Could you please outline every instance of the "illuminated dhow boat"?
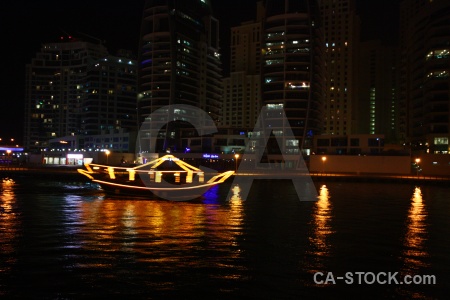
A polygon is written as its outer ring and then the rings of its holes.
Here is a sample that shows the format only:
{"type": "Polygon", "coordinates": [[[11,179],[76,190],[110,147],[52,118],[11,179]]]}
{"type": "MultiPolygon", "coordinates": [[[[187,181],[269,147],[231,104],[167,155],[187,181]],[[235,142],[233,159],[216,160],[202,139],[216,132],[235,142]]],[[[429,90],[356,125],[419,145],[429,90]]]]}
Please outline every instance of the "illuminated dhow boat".
{"type": "Polygon", "coordinates": [[[94,164],[85,164],[85,169],[78,169],[77,171],[86,176],[94,182],[99,184],[106,192],[112,192],[116,194],[143,193],[149,195],[153,194],[159,198],[168,200],[181,201],[193,200],[202,196],[207,190],[216,185],[222,183],[234,173],[234,171],[227,171],[223,173],[207,173],[200,169],[190,165],[172,155],[166,155],[149,162],[135,167],[113,166],[94,164]]]}

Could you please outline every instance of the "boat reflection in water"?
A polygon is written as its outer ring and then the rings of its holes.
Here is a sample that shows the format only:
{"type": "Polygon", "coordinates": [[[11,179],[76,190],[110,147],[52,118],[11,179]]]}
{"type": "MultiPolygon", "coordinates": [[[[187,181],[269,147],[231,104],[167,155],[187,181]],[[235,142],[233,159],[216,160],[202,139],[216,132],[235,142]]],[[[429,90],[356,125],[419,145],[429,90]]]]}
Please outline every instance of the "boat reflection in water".
{"type": "Polygon", "coordinates": [[[318,201],[299,201],[291,181],[255,180],[248,196],[243,200],[244,187],[230,182],[214,186],[200,200],[177,202],[109,194],[92,182],[50,181],[44,178],[17,178],[0,181],[0,298],[35,298],[52,299],[81,297],[94,298],[122,295],[132,298],[168,299],[213,298],[297,299],[306,298],[332,299],[343,295],[353,300],[370,293],[369,298],[422,299],[447,299],[448,255],[450,229],[448,187],[415,187],[408,184],[389,184],[330,182],[317,187],[318,201]],[[314,280],[314,272],[324,273],[317,280],[326,280],[328,272],[341,277],[348,272],[398,272],[398,281],[405,275],[436,275],[437,285],[357,284],[355,275],[353,285],[336,279],[336,284],[317,284],[314,280]]]}
{"type": "MultiPolygon", "coordinates": [[[[190,274],[195,271],[205,273],[205,277],[213,277],[217,280],[237,279],[244,273],[240,264],[241,250],[237,239],[242,233],[243,209],[238,187],[233,187],[234,195],[228,202],[219,204],[206,198],[203,203],[150,200],[124,200],[116,198],[112,199],[106,194],[102,199],[98,198],[88,201],[66,196],[66,206],[71,207],[72,215],[66,214],[66,224],[72,224],[67,228],[73,230],[75,226],[78,232],[66,232],[74,237],[68,247],[77,248],[79,253],[98,253],[102,255],[90,255],[96,258],[87,260],[82,256],[73,256],[69,267],[77,269],[79,273],[84,274],[84,280],[91,282],[98,282],[98,278],[103,276],[113,281],[128,277],[126,273],[148,289],[159,291],[173,289],[182,276],[187,284],[193,279],[190,274]],[[120,268],[122,274],[111,274],[110,269],[120,268]],[[223,257],[227,257],[227,263],[223,262],[223,257]],[[209,274],[207,270],[216,270],[209,274]],[[78,206],[75,210],[74,205],[78,206]]],[[[213,187],[208,193],[214,193],[213,187]]]]}

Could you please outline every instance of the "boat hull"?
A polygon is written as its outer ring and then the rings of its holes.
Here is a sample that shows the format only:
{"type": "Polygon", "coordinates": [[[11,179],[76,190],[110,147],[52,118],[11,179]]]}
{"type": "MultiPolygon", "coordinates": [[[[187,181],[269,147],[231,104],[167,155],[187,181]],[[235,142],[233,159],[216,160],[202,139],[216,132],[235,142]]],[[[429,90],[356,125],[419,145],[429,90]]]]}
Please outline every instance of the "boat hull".
{"type": "Polygon", "coordinates": [[[106,192],[123,195],[130,194],[148,195],[150,197],[174,201],[187,201],[201,198],[204,193],[213,186],[223,182],[232,175],[235,171],[227,171],[219,174],[217,173],[211,174],[188,164],[171,155],[167,155],[142,165],[133,167],[113,166],[109,166],[94,164],[85,164],[86,169],[78,169],[78,172],[84,175],[102,187],[106,192]],[[171,167],[175,165],[179,167],[178,171],[167,168],[167,165],[171,167]],[[167,163],[164,169],[163,163],[167,163]],[[156,168],[163,166],[160,170],[156,168]]]}
{"type": "Polygon", "coordinates": [[[102,189],[108,194],[128,196],[143,196],[152,199],[176,201],[186,201],[197,200],[203,198],[203,194],[207,192],[212,187],[219,183],[207,184],[200,186],[186,187],[188,186],[180,186],[168,184],[155,186],[146,186],[136,185],[131,182],[126,182],[120,183],[94,179],[91,181],[99,184],[102,189]]]}

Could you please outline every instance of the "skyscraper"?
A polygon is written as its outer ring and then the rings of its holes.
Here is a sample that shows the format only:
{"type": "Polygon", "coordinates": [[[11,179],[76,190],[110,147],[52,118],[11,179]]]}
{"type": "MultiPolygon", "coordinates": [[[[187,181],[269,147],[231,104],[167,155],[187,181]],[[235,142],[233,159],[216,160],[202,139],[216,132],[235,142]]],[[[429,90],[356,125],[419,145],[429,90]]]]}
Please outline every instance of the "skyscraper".
{"type": "Polygon", "coordinates": [[[100,42],[77,40],[71,37],[61,37],[61,42],[43,44],[41,49],[26,67],[26,84],[24,126],[24,147],[32,151],[38,150],[48,146],[48,140],[52,138],[80,134],[81,132],[81,122],[82,102],[85,95],[85,85],[88,65],[101,58],[108,55],[107,49],[100,42]]]}
{"type": "Polygon", "coordinates": [[[328,77],[326,83],[326,99],[324,125],[323,132],[328,134],[343,135],[348,135],[355,131],[355,126],[354,121],[356,117],[354,110],[356,106],[356,75],[355,70],[357,59],[357,52],[359,40],[359,19],[355,13],[355,0],[320,0],[320,7],[323,23],[324,40],[326,49],[326,59],[327,73],[328,77]]]}
{"type": "Polygon", "coordinates": [[[318,2],[314,0],[281,0],[267,0],[266,5],[266,12],[264,26],[264,38],[262,64],[262,100],[267,109],[266,125],[272,128],[272,135],[282,137],[282,145],[270,143],[267,149],[268,153],[298,154],[299,149],[307,151],[312,145],[312,137],[323,130],[323,104],[325,87],[324,46],[318,2]],[[281,109],[285,112],[288,121],[283,123],[281,109]],[[293,136],[288,136],[287,131],[290,126],[293,136]]]}
{"type": "Polygon", "coordinates": [[[355,126],[354,134],[384,134],[386,143],[393,144],[398,144],[399,140],[399,127],[398,116],[399,112],[398,95],[398,73],[397,69],[398,59],[398,47],[385,45],[379,40],[360,42],[357,75],[358,73],[358,84],[355,90],[355,95],[354,99],[358,99],[356,109],[353,110],[355,126]]]}
{"type": "MultiPolygon", "coordinates": [[[[26,67],[25,127],[24,142],[25,148],[31,151],[38,151],[50,146],[49,140],[72,136],[99,135],[116,131],[135,132],[137,127],[136,104],[137,75],[136,66],[136,61],[132,59],[129,53],[119,52],[117,56],[111,56],[101,42],[91,38],[77,38],[71,37],[61,37],[59,42],[43,44],[41,49],[26,67]]],[[[75,146],[83,148],[83,142],[75,146]]]]}
{"type": "Polygon", "coordinates": [[[413,149],[435,153],[449,153],[450,127],[450,100],[449,93],[450,87],[449,83],[450,73],[450,47],[449,43],[450,35],[450,3],[445,0],[428,1],[424,0],[404,0],[401,4],[400,14],[401,82],[401,100],[406,112],[404,116],[408,137],[413,149]]]}
{"type": "Polygon", "coordinates": [[[251,129],[254,127],[260,111],[261,105],[261,57],[264,11],[264,7],[262,2],[258,2],[257,7],[257,15],[255,21],[247,21],[238,26],[231,28],[231,38],[230,47],[231,51],[230,68],[230,76],[224,79],[223,89],[223,95],[222,118],[219,124],[227,127],[240,128],[247,128],[251,129]]]}
{"type": "Polygon", "coordinates": [[[122,51],[116,56],[108,55],[88,65],[85,83],[85,96],[83,97],[81,130],[84,135],[97,135],[107,131],[111,132],[115,130],[124,129],[129,132],[137,130],[136,98],[137,92],[137,72],[136,61],[129,52],[122,51]]]}
{"type": "Polygon", "coordinates": [[[209,0],[146,0],[141,25],[139,60],[138,111],[140,125],[152,114],[151,126],[164,129],[159,132],[157,137],[149,137],[141,141],[141,151],[164,151],[168,148],[179,150],[181,132],[184,128],[189,127],[188,123],[198,117],[194,112],[182,109],[166,109],[168,105],[187,105],[202,109],[215,121],[219,121],[220,115],[220,104],[222,89],[222,74],[219,50],[219,23],[212,15],[212,9],[209,0]],[[164,127],[167,120],[178,120],[168,125],[164,127]],[[156,145],[151,144],[151,138],[157,138],[156,145]],[[152,113],[156,111],[161,114],[158,118],[152,113]]]}

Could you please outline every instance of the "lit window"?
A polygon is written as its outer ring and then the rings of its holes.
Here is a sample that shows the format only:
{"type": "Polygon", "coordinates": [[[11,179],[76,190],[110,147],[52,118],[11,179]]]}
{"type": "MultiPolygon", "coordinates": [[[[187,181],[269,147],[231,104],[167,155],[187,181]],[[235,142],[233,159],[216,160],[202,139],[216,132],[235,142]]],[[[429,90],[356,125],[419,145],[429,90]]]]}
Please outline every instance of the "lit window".
{"type": "Polygon", "coordinates": [[[448,138],[446,137],[437,137],[435,138],[434,139],[434,144],[437,145],[448,145],[448,138]]]}
{"type": "Polygon", "coordinates": [[[283,104],[267,104],[267,108],[269,109],[273,109],[275,110],[279,109],[283,109],[283,104]]]}

